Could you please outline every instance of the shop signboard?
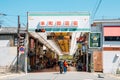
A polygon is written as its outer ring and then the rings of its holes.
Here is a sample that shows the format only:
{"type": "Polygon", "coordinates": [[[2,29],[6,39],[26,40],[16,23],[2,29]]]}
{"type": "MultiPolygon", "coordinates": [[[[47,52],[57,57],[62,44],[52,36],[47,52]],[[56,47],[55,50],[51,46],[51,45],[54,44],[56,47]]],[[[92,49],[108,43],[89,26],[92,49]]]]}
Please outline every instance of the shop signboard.
{"type": "Polygon", "coordinates": [[[80,43],[77,44],[79,49],[83,48],[82,47],[82,44],[80,43]]]}
{"type": "Polygon", "coordinates": [[[59,59],[62,60],[72,60],[73,58],[73,56],[71,55],[63,54],[65,55],[60,55],[59,59]]]}
{"type": "Polygon", "coordinates": [[[39,13],[35,12],[29,12],[28,15],[28,31],[31,32],[35,31],[35,29],[45,29],[46,32],[67,32],[65,31],[71,32],[75,32],[73,31],[80,32],[78,31],[86,32],[90,32],[90,23],[89,19],[90,15],[89,12],[70,12],[72,13],[68,12],[47,12],[49,13],[45,12],[47,13],[37,12],[39,13]]]}
{"type": "Polygon", "coordinates": [[[91,48],[96,48],[101,47],[101,33],[90,33],[89,46],[91,48]]]}
{"type": "Polygon", "coordinates": [[[34,39],[30,39],[30,48],[33,49],[34,49],[34,44],[35,46],[34,39]]]}

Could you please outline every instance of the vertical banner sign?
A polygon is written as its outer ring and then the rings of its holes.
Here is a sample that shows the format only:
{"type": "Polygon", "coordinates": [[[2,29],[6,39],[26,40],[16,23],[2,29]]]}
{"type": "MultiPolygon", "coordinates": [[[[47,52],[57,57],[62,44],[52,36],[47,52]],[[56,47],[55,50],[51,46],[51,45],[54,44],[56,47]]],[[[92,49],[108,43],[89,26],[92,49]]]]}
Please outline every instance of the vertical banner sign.
{"type": "Polygon", "coordinates": [[[34,41],[34,39],[30,39],[30,48],[33,49],[35,44],[34,41]]]}
{"type": "Polygon", "coordinates": [[[100,42],[101,44],[101,33],[90,33],[90,43],[89,41],[90,45],[90,48],[94,48],[101,47],[100,42]]]}

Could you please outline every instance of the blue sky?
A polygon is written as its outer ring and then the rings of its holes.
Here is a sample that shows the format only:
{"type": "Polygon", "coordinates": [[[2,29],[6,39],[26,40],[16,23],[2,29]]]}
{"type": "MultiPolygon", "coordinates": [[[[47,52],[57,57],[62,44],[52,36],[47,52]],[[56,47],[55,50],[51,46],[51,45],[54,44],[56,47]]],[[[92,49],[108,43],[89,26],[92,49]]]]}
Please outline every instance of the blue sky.
{"type": "MultiPolygon", "coordinates": [[[[2,20],[2,25],[5,26],[17,26],[17,15],[20,15],[21,21],[21,25],[26,24],[26,13],[29,12],[71,12],[82,11],[86,11],[90,12],[91,16],[92,18],[92,16],[99,1],[100,0],[0,0],[0,13],[4,13],[8,15],[6,16],[0,16],[0,20],[2,20]]],[[[120,18],[120,0],[102,0],[102,2],[96,14],[94,19],[109,18],[120,18]]]]}

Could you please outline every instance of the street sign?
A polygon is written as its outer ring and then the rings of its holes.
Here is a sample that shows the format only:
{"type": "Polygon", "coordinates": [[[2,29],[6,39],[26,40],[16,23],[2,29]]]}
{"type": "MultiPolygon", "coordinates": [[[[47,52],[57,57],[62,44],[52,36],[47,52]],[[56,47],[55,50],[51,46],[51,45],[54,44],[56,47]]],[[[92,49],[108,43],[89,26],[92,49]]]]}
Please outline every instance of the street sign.
{"type": "Polygon", "coordinates": [[[23,53],[24,53],[25,50],[23,46],[20,46],[19,49],[20,52],[23,53]]]}

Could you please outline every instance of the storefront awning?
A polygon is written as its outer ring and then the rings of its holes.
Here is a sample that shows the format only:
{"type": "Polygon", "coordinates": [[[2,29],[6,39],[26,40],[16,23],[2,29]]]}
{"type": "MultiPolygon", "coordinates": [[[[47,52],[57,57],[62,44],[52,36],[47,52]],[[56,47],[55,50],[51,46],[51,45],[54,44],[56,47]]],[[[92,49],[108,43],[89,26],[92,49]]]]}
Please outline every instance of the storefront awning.
{"type": "Polygon", "coordinates": [[[103,30],[104,32],[104,36],[120,36],[120,26],[104,26],[103,30]]]}

